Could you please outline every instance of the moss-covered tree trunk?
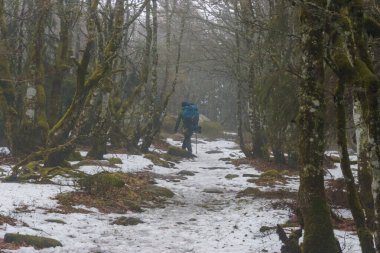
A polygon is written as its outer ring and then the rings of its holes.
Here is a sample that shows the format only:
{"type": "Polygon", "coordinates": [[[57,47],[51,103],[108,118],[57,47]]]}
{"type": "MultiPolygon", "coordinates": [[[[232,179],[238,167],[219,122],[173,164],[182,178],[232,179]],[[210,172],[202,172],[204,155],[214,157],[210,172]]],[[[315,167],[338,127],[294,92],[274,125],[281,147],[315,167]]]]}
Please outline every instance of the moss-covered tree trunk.
{"type": "MultiPolygon", "coordinates": [[[[146,152],[151,145],[154,139],[160,132],[162,125],[167,113],[167,109],[170,99],[174,93],[177,85],[178,79],[181,56],[182,47],[182,43],[184,35],[186,22],[186,14],[189,9],[190,4],[187,2],[182,5],[182,12],[180,24],[180,29],[178,39],[177,52],[175,64],[174,77],[171,83],[170,88],[166,93],[167,85],[164,85],[164,89],[159,96],[161,100],[154,99],[156,100],[152,102],[157,106],[155,106],[152,118],[151,125],[151,131],[145,134],[141,148],[142,152],[146,152]]],[[[158,58],[157,49],[154,48],[156,43],[152,43],[152,53],[153,57],[152,66],[152,74],[153,92],[157,87],[157,74],[158,58]]],[[[157,39],[157,35],[154,35],[158,31],[154,31],[157,29],[157,14],[153,10],[153,42],[157,39]]],[[[176,8],[177,3],[175,0],[173,8],[176,8]]],[[[169,20],[172,21],[171,17],[169,20]]]]}
{"type": "Polygon", "coordinates": [[[356,51],[354,56],[355,80],[355,86],[361,106],[363,118],[368,130],[369,135],[368,144],[368,155],[373,171],[372,191],[374,199],[375,220],[376,227],[375,232],[375,242],[377,252],[380,252],[380,123],[378,93],[380,81],[377,75],[375,74],[368,48],[368,34],[378,27],[373,23],[368,27],[365,17],[365,3],[361,0],[355,0],[354,2],[346,1],[353,28],[352,36],[354,39],[355,47],[356,51]],[[364,92],[364,96],[360,95],[364,92]]]}
{"type": "Polygon", "coordinates": [[[364,122],[363,126],[359,126],[361,131],[357,131],[358,137],[359,156],[360,178],[364,197],[362,201],[366,209],[367,215],[367,220],[371,223],[373,213],[371,206],[370,194],[367,193],[372,182],[372,192],[374,201],[375,221],[375,243],[376,251],[380,252],[380,211],[380,144],[379,139],[380,129],[379,108],[378,99],[379,79],[374,73],[371,59],[368,53],[368,34],[373,33],[373,29],[380,26],[375,25],[368,28],[368,22],[366,22],[364,3],[362,0],[351,1],[335,2],[331,5],[334,12],[339,14],[335,16],[335,23],[336,27],[330,31],[330,38],[334,46],[332,53],[333,68],[342,82],[354,84],[355,107],[361,110],[355,114],[362,115],[362,119],[355,119],[361,125],[360,121],[364,122]],[[373,180],[369,179],[372,170],[373,180]]]}
{"type": "Polygon", "coordinates": [[[15,108],[16,91],[14,84],[12,80],[10,69],[10,60],[7,56],[8,46],[7,27],[5,22],[4,9],[4,1],[0,0],[0,54],[4,56],[0,62],[0,106],[1,110],[4,120],[5,135],[7,140],[7,145],[11,152],[13,154],[17,152],[14,142],[15,142],[15,135],[17,127],[17,112],[15,108]]]}
{"type": "MultiPolygon", "coordinates": [[[[336,28],[330,31],[330,41],[332,46],[329,57],[330,57],[332,63],[332,67],[339,79],[335,95],[335,101],[337,108],[337,138],[341,151],[341,167],[345,180],[349,204],[355,223],[361,247],[363,252],[375,252],[375,248],[373,242],[373,236],[368,228],[364,210],[355,185],[355,180],[352,174],[347,145],[347,135],[346,130],[347,126],[346,121],[346,116],[344,100],[344,95],[346,87],[353,82],[355,75],[354,63],[351,59],[356,56],[354,49],[354,42],[351,36],[351,23],[346,15],[347,11],[347,7],[336,4],[332,6],[335,7],[335,11],[341,15],[332,26],[336,28]],[[341,28],[347,29],[345,34],[341,32],[341,28]]],[[[355,103],[354,108],[360,106],[354,98],[355,103]]],[[[360,131],[358,138],[364,137],[360,131]]],[[[359,90],[357,91],[355,96],[358,97],[359,90]]],[[[366,204],[367,199],[361,200],[366,204]]],[[[356,117],[355,121],[361,121],[356,117]]],[[[369,189],[367,185],[365,189],[369,189]]],[[[362,156],[359,158],[366,158],[362,156]]]]}
{"type": "MultiPolygon", "coordinates": [[[[97,0],[92,0],[89,6],[89,17],[87,23],[88,37],[88,41],[81,61],[78,65],[77,76],[77,89],[72,103],[64,115],[54,127],[50,130],[48,138],[48,147],[52,147],[60,145],[64,143],[70,132],[74,127],[83,124],[78,124],[81,120],[80,116],[83,112],[84,107],[95,88],[99,86],[100,82],[110,70],[112,66],[112,62],[115,56],[122,39],[122,34],[124,22],[124,2],[121,0],[116,1],[115,6],[115,25],[109,40],[102,50],[102,61],[97,61],[93,71],[88,75],[88,68],[95,44],[95,39],[97,12],[99,1],[97,0]]],[[[44,166],[57,166],[63,163],[68,154],[58,151],[49,153],[44,166]]]]}
{"type": "MultiPolygon", "coordinates": [[[[76,129],[80,132],[80,127],[84,125],[84,120],[88,119],[87,114],[84,110],[87,101],[89,101],[93,91],[100,85],[102,79],[106,77],[112,69],[112,65],[113,61],[117,55],[117,51],[121,44],[123,36],[123,31],[131,25],[140,15],[145,8],[149,0],[145,0],[140,7],[130,19],[125,24],[125,6],[123,0],[117,0],[114,5],[114,21],[112,30],[103,48],[100,48],[100,56],[96,62],[92,71],[87,73],[95,44],[96,36],[95,36],[97,24],[97,9],[99,4],[99,0],[91,0],[88,6],[88,17],[87,21],[88,41],[83,54],[81,62],[77,62],[77,87],[75,95],[70,106],[64,115],[53,128],[49,131],[48,140],[48,148],[55,151],[50,151],[45,161],[45,166],[57,166],[62,164],[69,153],[63,152],[59,149],[53,149],[49,147],[63,146],[71,130],[76,129]]],[[[75,137],[70,136],[69,141],[75,143],[72,139],[75,137]]]]}
{"type": "MultiPolygon", "coordinates": [[[[347,145],[347,135],[346,130],[347,126],[346,121],[346,116],[344,98],[344,93],[346,84],[344,77],[341,77],[336,90],[335,97],[335,101],[337,109],[337,136],[338,144],[340,147],[341,159],[340,163],[342,172],[345,180],[348,199],[352,215],[354,219],[361,247],[363,253],[375,253],[375,250],[373,241],[373,237],[371,233],[366,224],[365,214],[359,198],[359,195],[356,188],[355,181],[354,177],[351,170],[349,157],[347,145]]],[[[336,50],[340,50],[337,47],[336,50]]]]}
{"type": "Polygon", "coordinates": [[[164,4],[165,14],[165,27],[166,31],[165,44],[165,59],[166,57],[165,66],[165,72],[164,76],[163,83],[162,91],[160,95],[160,101],[164,101],[164,95],[166,94],[167,88],[169,85],[169,79],[170,69],[171,59],[170,61],[171,56],[172,28],[172,24],[173,16],[176,10],[177,6],[177,0],[173,1],[172,6],[172,10],[170,14],[170,7],[169,0],[165,0],[165,6],[164,4]]]}
{"type": "Polygon", "coordinates": [[[51,6],[50,0],[37,0],[35,5],[37,18],[31,33],[30,44],[28,49],[27,70],[27,76],[28,80],[24,100],[24,107],[21,119],[21,124],[17,139],[15,142],[15,154],[27,154],[38,149],[44,148],[46,142],[47,134],[49,127],[47,120],[46,113],[45,75],[44,70],[44,60],[45,30],[51,6]]]}
{"type": "MultiPolygon", "coordinates": [[[[235,32],[236,54],[236,72],[235,76],[237,81],[237,86],[236,90],[237,94],[237,113],[236,117],[237,121],[237,128],[239,139],[239,145],[242,151],[247,158],[253,157],[249,149],[245,143],[243,129],[243,114],[242,110],[243,102],[243,85],[241,67],[241,37],[239,33],[241,32],[237,27],[235,32]]],[[[238,3],[236,0],[234,3],[235,18],[237,22],[239,19],[239,12],[238,3]]]]}
{"type": "Polygon", "coordinates": [[[372,168],[369,161],[368,154],[368,130],[364,122],[361,114],[362,112],[360,104],[358,100],[355,95],[354,101],[353,112],[353,116],[355,127],[356,142],[358,158],[358,171],[359,193],[360,199],[366,215],[367,225],[371,230],[375,230],[375,222],[374,201],[372,191],[372,168]]]}
{"type": "Polygon", "coordinates": [[[324,79],[324,35],[325,19],[322,11],[326,6],[326,1],[322,0],[314,0],[306,3],[302,6],[301,15],[302,48],[303,56],[302,70],[303,80],[300,86],[300,106],[298,120],[300,135],[299,149],[300,159],[299,163],[300,174],[299,202],[304,222],[304,231],[303,252],[308,253],[336,253],[340,252],[340,248],[334,235],[330,214],[330,209],[327,203],[326,198],[324,184],[323,159],[324,153],[324,120],[325,116],[324,79]]]}
{"type": "Polygon", "coordinates": [[[54,74],[52,77],[51,88],[48,104],[48,119],[49,125],[54,126],[52,125],[56,124],[61,114],[61,91],[64,78],[66,73],[68,69],[68,56],[70,45],[70,24],[75,21],[71,20],[70,13],[69,6],[62,0],[57,0],[57,7],[60,26],[59,39],[55,57],[54,74]]]}
{"type": "Polygon", "coordinates": [[[108,131],[110,128],[110,119],[109,121],[110,113],[109,108],[110,92],[105,91],[101,96],[101,104],[96,117],[96,122],[91,138],[91,147],[87,155],[88,158],[97,159],[103,159],[104,154],[106,154],[106,150],[108,135],[108,131]]]}
{"type": "Polygon", "coordinates": [[[149,103],[146,121],[147,119],[147,124],[143,130],[143,138],[141,146],[141,150],[144,152],[147,152],[153,141],[155,131],[159,125],[159,121],[161,110],[161,101],[159,101],[158,90],[158,78],[157,74],[158,62],[158,33],[157,0],[152,0],[152,40],[151,55],[152,59],[151,70],[151,86],[149,87],[148,98],[148,103],[149,103]]]}
{"type": "Polygon", "coordinates": [[[257,80],[255,74],[255,62],[254,57],[255,53],[254,44],[254,39],[257,35],[254,30],[254,19],[255,15],[253,9],[253,2],[250,0],[240,0],[241,12],[241,20],[245,29],[244,30],[244,34],[246,41],[246,45],[248,52],[248,70],[247,68],[248,76],[248,106],[249,128],[251,136],[252,152],[252,157],[259,158],[264,158],[264,148],[265,142],[259,115],[259,112],[257,100],[257,95],[255,89],[257,80]]]}

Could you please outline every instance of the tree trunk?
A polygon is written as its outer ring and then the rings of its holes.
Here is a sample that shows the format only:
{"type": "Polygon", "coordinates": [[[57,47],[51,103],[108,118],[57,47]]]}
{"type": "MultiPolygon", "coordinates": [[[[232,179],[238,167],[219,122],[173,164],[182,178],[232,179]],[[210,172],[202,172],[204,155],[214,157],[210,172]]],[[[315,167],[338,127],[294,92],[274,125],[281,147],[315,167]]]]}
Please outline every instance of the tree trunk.
{"type": "Polygon", "coordinates": [[[254,24],[253,20],[255,15],[253,11],[253,2],[250,0],[240,0],[241,10],[241,17],[245,30],[245,36],[248,52],[248,91],[248,105],[249,127],[250,132],[251,136],[252,148],[252,157],[257,158],[264,158],[264,148],[265,142],[259,117],[259,113],[258,104],[256,100],[256,94],[255,89],[257,80],[255,74],[255,61],[253,57],[255,53],[254,46],[254,36],[255,38],[254,24]]]}
{"type": "MultiPolygon", "coordinates": [[[[115,26],[110,37],[101,53],[103,60],[97,63],[93,71],[87,77],[87,71],[90,61],[93,49],[95,45],[96,20],[97,11],[99,0],[92,0],[91,4],[89,7],[89,19],[88,17],[87,27],[89,35],[87,44],[83,54],[82,61],[76,65],[78,65],[77,79],[77,90],[71,105],[64,115],[54,127],[50,130],[48,138],[48,147],[53,147],[64,143],[70,132],[76,125],[83,125],[79,122],[83,121],[80,116],[86,103],[89,99],[93,90],[99,86],[100,82],[110,70],[112,66],[112,62],[115,56],[122,39],[122,32],[124,29],[124,2],[121,0],[116,1],[115,6],[115,26]]],[[[50,153],[47,158],[45,166],[56,166],[63,163],[65,157],[69,154],[50,153]]]]}
{"type": "Polygon", "coordinates": [[[359,190],[359,194],[361,202],[366,214],[367,225],[373,232],[375,229],[375,220],[374,201],[372,191],[372,170],[371,166],[369,162],[368,153],[368,130],[365,125],[362,118],[360,104],[356,97],[354,99],[354,107],[353,115],[356,131],[355,130],[358,159],[358,172],[359,190]]]}
{"type": "MultiPolygon", "coordinates": [[[[5,136],[7,141],[7,145],[11,152],[13,154],[17,153],[17,149],[15,147],[15,132],[17,128],[17,112],[15,108],[16,90],[13,82],[12,81],[10,69],[10,60],[8,57],[4,57],[0,62],[0,74],[1,78],[0,83],[0,106],[4,120],[5,136]]],[[[9,54],[5,53],[8,51],[7,34],[7,28],[5,23],[4,8],[4,1],[0,0],[0,53],[5,56],[9,54]]]]}
{"type": "Polygon", "coordinates": [[[109,116],[110,116],[109,109],[109,104],[110,94],[111,93],[107,92],[102,95],[102,99],[100,107],[99,114],[96,118],[96,122],[94,130],[91,137],[92,141],[91,147],[87,155],[88,158],[99,159],[99,160],[103,159],[104,154],[106,154],[106,148],[108,136],[108,131],[110,127],[110,123],[109,116]]]}
{"type": "Polygon", "coordinates": [[[374,200],[376,221],[375,242],[377,252],[380,252],[380,125],[378,93],[380,82],[379,78],[374,72],[371,59],[368,53],[367,36],[364,25],[365,25],[364,14],[364,3],[362,0],[358,0],[353,3],[347,0],[347,5],[351,8],[349,13],[352,21],[353,31],[353,36],[355,43],[356,55],[353,55],[354,59],[355,77],[355,84],[362,110],[363,119],[367,126],[369,135],[368,144],[368,153],[373,173],[372,189],[374,200]],[[364,92],[365,97],[361,96],[360,91],[364,92]]]}
{"type": "Polygon", "coordinates": [[[339,81],[335,95],[335,101],[337,109],[337,133],[338,145],[340,146],[341,160],[341,169],[344,176],[348,198],[348,200],[353,218],[355,223],[361,247],[363,253],[375,253],[375,250],[373,242],[373,237],[371,233],[366,224],[365,216],[359,197],[355,184],[355,180],[350,167],[350,163],[347,145],[346,120],[346,116],[344,100],[344,94],[345,86],[348,84],[344,82],[344,77],[339,81]]]}
{"type": "Polygon", "coordinates": [[[68,57],[70,37],[69,28],[70,20],[67,14],[67,10],[68,6],[65,6],[64,0],[60,0],[57,2],[58,14],[60,21],[60,29],[58,46],[56,52],[56,57],[54,69],[54,74],[52,78],[51,90],[50,94],[50,98],[48,102],[48,117],[49,125],[54,126],[52,125],[56,124],[61,114],[61,91],[62,85],[66,70],[68,69],[68,57]]]}
{"type": "MultiPolygon", "coordinates": [[[[245,143],[243,129],[243,118],[242,111],[243,99],[242,92],[243,86],[241,68],[241,46],[240,31],[237,27],[235,33],[236,52],[237,56],[236,57],[236,68],[237,90],[237,127],[239,139],[239,145],[242,151],[247,158],[252,158],[252,154],[250,150],[247,147],[245,143]]],[[[237,22],[239,19],[239,15],[238,2],[236,1],[235,0],[234,5],[235,18],[237,22]]]]}
{"type": "Polygon", "coordinates": [[[45,82],[43,54],[45,28],[47,24],[47,20],[51,5],[50,0],[40,0],[36,2],[36,6],[38,17],[35,24],[34,29],[31,35],[31,43],[28,54],[28,76],[30,80],[27,84],[27,88],[24,100],[24,108],[22,117],[20,130],[18,134],[15,150],[17,149],[16,153],[23,154],[29,154],[29,153],[45,147],[46,140],[49,127],[46,115],[46,105],[45,82]]]}
{"type": "Polygon", "coordinates": [[[314,0],[303,6],[301,12],[302,49],[303,53],[302,73],[304,79],[300,87],[300,106],[298,120],[300,135],[299,151],[300,157],[300,177],[299,200],[300,207],[304,221],[304,231],[303,252],[312,253],[336,253],[340,252],[339,245],[334,236],[330,213],[330,209],[327,204],[324,185],[323,159],[324,151],[324,119],[325,113],[324,90],[324,36],[325,18],[321,11],[325,8],[326,2],[322,0],[314,0]]]}
{"type": "Polygon", "coordinates": [[[157,0],[152,0],[152,42],[151,55],[152,59],[151,70],[151,85],[148,97],[148,104],[149,102],[148,111],[147,124],[143,130],[143,138],[142,142],[141,147],[142,152],[147,152],[153,141],[155,130],[159,124],[159,119],[161,110],[160,105],[160,101],[158,101],[157,84],[158,80],[157,79],[158,55],[158,50],[157,46],[158,40],[158,30],[157,7],[157,0]]]}

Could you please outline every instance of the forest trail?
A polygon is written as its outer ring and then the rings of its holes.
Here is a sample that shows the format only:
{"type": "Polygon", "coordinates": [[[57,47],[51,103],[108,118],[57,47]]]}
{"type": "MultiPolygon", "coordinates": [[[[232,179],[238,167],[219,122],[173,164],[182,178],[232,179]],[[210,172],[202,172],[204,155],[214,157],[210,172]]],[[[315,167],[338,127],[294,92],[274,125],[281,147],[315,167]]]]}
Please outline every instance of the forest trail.
{"type": "MultiPolygon", "coordinates": [[[[197,253],[228,252],[280,252],[281,243],[274,229],[261,230],[262,227],[272,227],[286,222],[291,214],[287,208],[277,204],[283,203],[286,199],[236,198],[238,192],[250,187],[256,187],[263,191],[272,191],[280,189],[293,192],[297,191],[298,179],[289,177],[286,184],[271,186],[258,186],[246,180],[251,177],[258,176],[262,173],[247,165],[236,166],[229,163],[227,158],[237,158],[243,156],[235,143],[227,140],[207,141],[199,140],[197,158],[181,161],[173,169],[156,166],[141,156],[114,154],[106,155],[110,157],[118,157],[123,160],[122,171],[131,172],[146,170],[163,175],[162,179],[156,179],[158,185],[168,188],[174,192],[175,196],[167,202],[164,208],[147,209],[142,213],[112,214],[104,214],[93,208],[87,209],[92,212],[85,214],[72,213],[64,214],[45,212],[46,208],[56,206],[56,201],[50,198],[63,191],[70,191],[74,189],[68,186],[0,183],[1,194],[0,200],[3,204],[0,210],[2,214],[14,213],[14,219],[27,223],[30,227],[5,225],[1,226],[0,236],[10,232],[17,232],[51,237],[63,242],[63,248],[47,249],[37,251],[32,248],[21,248],[16,252],[93,252],[172,253],[193,252],[197,253]],[[140,218],[144,223],[128,227],[109,224],[116,218],[123,216],[140,218]],[[62,219],[66,224],[47,223],[46,219],[62,219]],[[15,211],[23,208],[31,211],[15,211]],[[226,175],[233,175],[231,179],[227,179],[226,175]]],[[[338,236],[345,241],[346,248],[345,252],[356,252],[357,245],[350,244],[350,238],[354,240],[355,236],[338,232],[338,236]]],[[[91,174],[107,169],[104,167],[85,166],[80,169],[91,174]]],[[[171,145],[180,146],[180,142],[168,139],[171,145]]]]}

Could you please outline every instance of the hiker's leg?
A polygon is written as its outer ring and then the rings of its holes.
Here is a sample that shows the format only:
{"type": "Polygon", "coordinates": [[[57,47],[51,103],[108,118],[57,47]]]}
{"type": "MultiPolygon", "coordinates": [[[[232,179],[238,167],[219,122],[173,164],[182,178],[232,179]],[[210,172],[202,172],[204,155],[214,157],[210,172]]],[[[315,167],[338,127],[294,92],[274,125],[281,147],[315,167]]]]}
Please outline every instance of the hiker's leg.
{"type": "Polygon", "coordinates": [[[182,149],[186,149],[187,145],[186,141],[187,143],[186,134],[185,132],[183,141],[182,145],[182,149]]]}
{"type": "Polygon", "coordinates": [[[190,133],[187,133],[187,146],[186,146],[188,151],[192,153],[192,149],[191,140],[192,132],[188,132],[190,133]]]}

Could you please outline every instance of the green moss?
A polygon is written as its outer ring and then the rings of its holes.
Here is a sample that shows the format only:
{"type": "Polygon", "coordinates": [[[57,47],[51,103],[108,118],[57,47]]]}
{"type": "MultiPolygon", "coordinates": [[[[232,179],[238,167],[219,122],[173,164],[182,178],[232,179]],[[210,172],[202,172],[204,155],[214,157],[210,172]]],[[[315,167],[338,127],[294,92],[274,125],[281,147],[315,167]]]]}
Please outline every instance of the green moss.
{"type": "Polygon", "coordinates": [[[191,158],[194,156],[189,152],[187,151],[177,147],[172,146],[170,147],[169,148],[167,153],[170,155],[178,157],[187,158],[191,158]]]}
{"type": "Polygon", "coordinates": [[[73,170],[72,168],[58,167],[60,166],[54,167],[44,167],[40,166],[40,162],[34,161],[21,168],[17,176],[14,180],[23,182],[24,181],[28,181],[45,182],[49,182],[49,180],[57,176],[76,178],[80,178],[83,177],[84,173],[79,171],[73,170]]]}
{"type": "Polygon", "coordinates": [[[143,212],[143,210],[138,202],[126,199],[123,200],[125,201],[123,201],[126,206],[128,206],[128,210],[130,210],[130,211],[139,213],[143,212]]]}
{"type": "Polygon", "coordinates": [[[27,235],[12,233],[6,233],[4,237],[4,241],[8,243],[14,243],[21,246],[26,246],[24,245],[32,246],[36,249],[50,248],[53,247],[62,247],[62,244],[58,241],[54,239],[43,237],[27,235]]]}
{"type": "Polygon", "coordinates": [[[259,231],[262,233],[268,232],[269,231],[274,230],[277,228],[275,227],[261,226],[263,227],[260,227],[259,231]]]}
{"type": "Polygon", "coordinates": [[[239,192],[238,193],[236,197],[238,198],[243,197],[253,197],[257,198],[276,199],[296,199],[297,197],[297,192],[291,192],[283,190],[271,191],[262,191],[257,188],[249,187],[239,192]]]}
{"type": "Polygon", "coordinates": [[[110,191],[115,189],[124,187],[125,183],[123,178],[121,174],[117,173],[103,172],[88,176],[80,180],[79,179],[79,184],[83,190],[90,194],[97,195],[103,195],[110,191]]]}
{"type": "Polygon", "coordinates": [[[205,121],[200,124],[202,128],[202,132],[201,135],[206,137],[212,139],[220,138],[224,136],[224,131],[222,126],[220,123],[212,121],[205,121]]]}
{"type": "Polygon", "coordinates": [[[251,187],[246,188],[245,190],[238,192],[237,197],[240,198],[238,197],[253,196],[260,196],[258,195],[262,192],[259,189],[251,187]]]}
{"type": "Polygon", "coordinates": [[[111,163],[110,164],[114,165],[119,164],[123,164],[122,160],[119,158],[114,157],[107,160],[111,163]]]}
{"type": "Polygon", "coordinates": [[[174,166],[172,166],[173,164],[162,159],[157,155],[152,153],[148,153],[144,155],[144,157],[152,161],[155,165],[164,167],[169,168],[174,166]]]}
{"type": "Polygon", "coordinates": [[[368,90],[370,87],[371,86],[377,83],[378,79],[376,75],[372,72],[364,62],[360,60],[356,60],[358,61],[355,61],[355,64],[357,72],[357,80],[362,83],[362,85],[365,87],[362,87],[368,90]]]}
{"type": "Polygon", "coordinates": [[[58,219],[46,219],[45,221],[52,223],[65,224],[66,224],[66,222],[62,220],[58,219]]]}
{"type": "Polygon", "coordinates": [[[83,160],[83,157],[82,157],[80,152],[79,151],[75,151],[71,153],[67,159],[67,161],[79,161],[83,160]]]}
{"type": "Polygon", "coordinates": [[[154,185],[146,185],[142,190],[144,193],[149,195],[153,197],[157,197],[172,198],[174,195],[174,193],[170,190],[166,188],[154,185]]]}
{"type": "Polygon", "coordinates": [[[46,100],[46,96],[44,86],[41,84],[40,84],[36,86],[37,92],[37,109],[38,113],[37,118],[37,123],[38,127],[43,129],[46,132],[43,134],[47,135],[47,131],[49,130],[49,125],[47,120],[45,108],[46,100]]]}
{"type": "Polygon", "coordinates": [[[194,172],[186,170],[182,170],[180,171],[176,174],[183,176],[193,176],[196,174],[194,172]]]}
{"type": "Polygon", "coordinates": [[[115,165],[110,163],[110,161],[106,160],[89,160],[85,159],[74,165],[73,166],[74,168],[78,168],[82,166],[91,166],[108,167],[119,168],[119,167],[115,165]]]}
{"type": "Polygon", "coordinates": [[[344,78],[348,78],[353,77],[354,72],[353,63],[349,58],[349,55],[344,45],[345,41],[343,35],[338,35],[338,37],[335,42],[336,46],[335,50],[333,50],[332,55],[333,60],[338,69],[339,73],[339,77],[340,76],[344,78]]]}
{"type": "Polygon", "coordinates": [[[239,177],[239,175],[233,174],[229,174],[224,177],[227,179],[231,179],[229,180],[239,177]]]}
{"type": "Polygon", "coordinates": [[[33,161],[29,163],[23,168],[25,168],[29,171],[31,172],[34,171],[40,167],[40,161],[33,161]]]}
{"type": "Polygon", "coordinates": [[[113,222],[111,224],[115,225],[130,226],[138,225],[139,224],[144,223],[143,221],[137,218],[131,217],[122,217],[118,218],[113,222]]]}
{"type": "Polygon", "coordinates": [[[271,178],[276,179],[282,179],[284,175],[288,173],[288,171],[284,170],[286,171],[271,170],[269,170],[263,173],[258,177],[261,179],[267,179],[271,178]]]}

